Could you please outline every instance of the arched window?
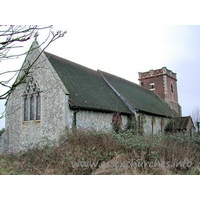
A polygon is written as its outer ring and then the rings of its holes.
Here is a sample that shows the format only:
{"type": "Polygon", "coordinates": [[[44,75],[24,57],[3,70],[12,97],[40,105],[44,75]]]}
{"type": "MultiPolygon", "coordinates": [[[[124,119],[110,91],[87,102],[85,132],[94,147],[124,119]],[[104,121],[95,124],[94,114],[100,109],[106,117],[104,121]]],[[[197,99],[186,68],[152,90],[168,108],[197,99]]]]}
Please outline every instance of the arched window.
{"type": "Polygon", "coordinates": [[[171,89],[172,99],[174,102],[174,86],[172,82],[171,83],[171,89]]]}
{"type": "Polygon", "coordinates": [[[40,120],[41,110],[40,112],[41,107],[40,109],[41,105],[41,97],[39,92],[36,98],[36,120],[40,120]]]}
{"type": "Polygon", "coordinates": [[[34,97],[33,94],[30,98],[30,120],[34,120],[34,97]]]}
{"type": "Polygon", "coordinates": [[[171,85],[171,92],[174,93],[174,88],[172,82],[171,85]]]}
{"type": "Polygon", "coordinates": [[[24,92],[24,112],[24,121],[28,121],[39,120],[41,119],[41,96],[39,87],[37,82],[33,77],[31,78],[30,78],[27,84],[26,89],[24,92]]]}
{"type": "Polygon", "coordinates": [[[25,96],[24,101],[24,121],[28,121],[28,100],[27,96],[25,96]]]}
{"type": "Polygon", "coordinates": [[[144,133],[145,126],[146,120],[144,115],[139,115],[138,118],[138,133],[144,133]]]}

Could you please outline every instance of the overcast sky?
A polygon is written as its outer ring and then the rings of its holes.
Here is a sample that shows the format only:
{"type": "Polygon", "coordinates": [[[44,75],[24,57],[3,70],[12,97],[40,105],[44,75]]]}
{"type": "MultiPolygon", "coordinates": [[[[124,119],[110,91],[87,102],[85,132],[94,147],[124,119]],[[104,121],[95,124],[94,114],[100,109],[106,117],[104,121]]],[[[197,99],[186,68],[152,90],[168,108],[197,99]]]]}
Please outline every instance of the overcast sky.
{"type": "Polygon", "coordinates": [[[138,72],[143,72],[152,69],[157,69],[165,66],[177,74],[178,83],[178,92],[179,102],[182,107],[183,116],[190,115],[195,106],[200,108],[200,93],[198,80],[200,73],[200,58],[199,54],[200,50],[200,26],[151,26],[131,25],[131,19],[126,21],[126,23],[117,23],[119,19],[116,19],[116,23],[112,23],[107,20],[102,20],[102,24],[97,25],[92,25],[89,23],[75,25],[70,23],[68,26],[62,26],[54,27],[68,30],[68,33],[64,39],[62,39],[51,46],[48,50],[50,52],[88,67],[94,69],[99,69],[111,73],[129,80],[138,84],[138,72]]]}
{"type": "MultiPolygon", "coordinates": [[[[62,16],[57,16],[57,20],[64,18],[62,25],[54,25],[54,29],[68,30],[66,36],[54,42],[47,50],[49,52],[80,64],[95,70],[99,69],[103,71],[108,72],[121,77],[138,84],[138,72],[149,71],[147,70],[161,68],[165,66],[177,74],[178,83],[178,92],[179,102],[182,107],[183,116],[191,115],[192,111],[195,107],[200,107],[200,93],[198,80],[200,73],[200,58],[199,54],[200,50],[200,26],[172,25],[174,26],[160,25],[142,25],[144,20],[143,17],[141,23],[135,23],[139,17],[137,9],[131,4],[127,3],[128,1],[122,1],[122,4],[118,1],[114,4],[104,2],[97,4],[92,1],[88,4],[80,1],[78,5],[74,0],[70,5],[66,6],[66,10],[61,6],[59,12],[62,16]]],[[[15,64],[1,63],[1,69],[7,69],[11,67],[20,68],[22,64],[23,59],[12,61],[15,64]]],[[[45,35],[41,34],[38,39],[39,43],[43,41],[45,35]]],[[[150,11],[145,7],[145,11],[148,11],[145,17],[148,21],[148,14],[150,11]]],[[[0,120],[0,128],[4,126],[4,120],[0,120]]],[[[2,111],[4,102],[0,102],[0,111],[2,111]]],[[[160,11],[155,15],[159,18],[160,11]]]]}

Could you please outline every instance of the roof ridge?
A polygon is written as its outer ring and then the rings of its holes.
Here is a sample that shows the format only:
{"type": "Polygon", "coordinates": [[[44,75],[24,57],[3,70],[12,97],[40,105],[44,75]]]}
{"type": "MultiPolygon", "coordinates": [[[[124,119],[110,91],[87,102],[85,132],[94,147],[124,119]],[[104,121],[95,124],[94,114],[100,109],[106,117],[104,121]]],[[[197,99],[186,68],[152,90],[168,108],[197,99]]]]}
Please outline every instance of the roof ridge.
{"type": "Polygon", "coordinates": [[[147,88],[144,87],[138,84],[133,82],[126,79],[113,74],[103,71],[102,71],[98,69],[97,71],[103,72],[104,73],[115,77],[121,79],[134,85],[147,91],[151,93],[153,92],[147,88]]]}
{"type": "Polygon", "coordinates": [[[126,79],[113,74],[103,71],[98,69],[97,71],[99,71],[103,73],[105,73],[109,75],[114,76],[117,78],[119,78],[131,83],[140,87],[143,87],[141,86],[140,85],[130,81],[126,79]]]}
{"type": "Polygon", "coordinates": [[[82,109],[88,109],[93,110],[113,112],[118,111],[124,113],[131,114],[131,112],[117,96],[104,80],[103,80],[101,75],[97,71],[83,66],[60,57],[47,52],[45,52],[51,64],[69,92],[71,100],[75,103],[73,105],[82,109]]]}
{"type": "MultiPolygon", "coordinates": [[[[128,82],[136,86],[138,86],[138,87],[148,91],[150,93],[154,95],[161,100],[162,100],[163,104],[164,102],[165,104],[166,105],[170,108],[168,104],[163,100],[161,98],[158,94],[157,96],[157,92],[156,94],[155,92],[141,86],[140,85],[130,81],[124,78],[122,78],[118,76],[105,72],[102,71],[98,69],[97,71],[101,72],[102,73],[109,74],[107,75],[113,76],[128,82]]],[[[126,99],[127,99],[129,103],[131,101],[125,97],[122,92],[117,89],[117,91],[119,91],[125,98],[126,99]]],[[[131,103],[130,103],[132,106],[139,110],[141,110],[136,107],[136,106],[131,103]]]]}
{"type": "Polygon", "coordinates": [[[134,113],[136,110],[140,110],[135,106],[130,101],[122,92],[111,83],[103,74],[104,72],[100,71],[100,70],[97,70],[97,71],[108,84],[114,90],[118,91],[114,93],[119,93],[120,94],[120,96],[117,94],[117,96],[119,96],[123,103],[134,113]],[[120,96],[122,96],[124,99],[121,98],[120,96]],[[127,101],[128,102],[128,104],[125,101],[127,101]],[[131,105],[131,108],[130,108],[130,105],[131,105]],[[128,104],[130,104],[129,106],[128,104]],[[125,101],[124,101],[125,98],[125,101]]]}
{"type": "MultiPolygon", "coordinates": [[[[137,104],[133,99],[131,101],[131,97],[128,95],[127,97],[127,93],[123,91],[121,91],[119,87],[114,84],[118,91],[124,96],[125,96],[125,100],[126,98],[130,104],[131,105],[138,110],[154,114],[162,115],[167,116],[175,115],[175,113],[173,111],[166,102],[163,102],[155,93],[150,90],[139,85],[135,83],[120,77],[100,70],[97,70],[102,73],[110,83],[110,78],[116,79],[117,82],[121,81],[133,87],[138,88],[136,89],[142,92],[142,93],[146,93],[146,95],[151,95],[152,99],[158,99],[156,100],[162,102],[163,105],[165,105],[165,109],[164,111],[153,111],[150,109],[145,108],[145,110],[144,111],[141,104],[137,104]],[[107,77],[108,75],[108,79],[107,77]],[[156,112],[158,113],[155,113],[156,112]]],[[[161,108],[157,108],[159,109],[161,110],[161,108]]],[[[112,84],[113,86],[113,83],[112,84]]]]}
{"type": "Polygon", "coordinates": [[[53,56],[57,58],[67,62],[73,64],[77,66],[78,65],[80,67],[85,68],[94,72],[98,72],[96,70],[89,68],[83,65],[70,60],[64,58],[60,56],[58,56],[54,54],[44,51],[45,55],[48,54],[51,56],[53,56]]]}
{"type": "MultiPolygon", "coordinates": [[[[88,107],[97,106],[99,110],[100,106],[106,106],[111,109],[116,109],[114,105],[112,107],[108,102],[111,102],[107,98],[105,94],[101,93],[102,96],[97,95],[100,100],[102,98],[107,99],[107,103],[103,100],[103,104],[99,102],[99,100],[92,97],[92,101],[90,103],[91,105],[86,106],[84,102],[83,103],[79,97],[79,100],[76,96],[78,89],[82,83],[81,80],[85,84],[85,88],[84,92],[89,96],[90,94],[88,91],[89,88],[94,93],[93,89],[99,87],[99,84],[103,87],[104,84],[109,85],[114,87],[111,90],[115,89],[120,95],[121,103],[116,99],[117,104],[119,104],[124,112],[135,110],[138,110],[154,114],[162,115],[167,116],[171,116],[173,113],[169,106],[165,104],[159,99],[157,95],[148,89],[141,86],[124,78],[114,75],[110,73],[99,70],[100,69],[94,70],[66,59],[47,52],[44,52],[47,57],[52,60],[52,65],[59,75],[67,89],[73,91],[69,93],[75,92],[73,98],[75,102],[76,100],[77,105],[84,107],[88,107]],[[127,84],[128,89],[135,88],[132,95],[127,90],[123,91],[127,84]],[[71,74],[76,80],[76,82],[72,81],[72,78],[68,77],[71,74]],[[113,84],[112,79],[118,81],[117,86],[115,82],[113,84]],[[149,104],[145,95],[147,95],[150,99],[149,104]],[[102,83],[98,78],[105,78],[102,83]],[[70,70],[70,73],[65,73],[66,69],[70,70]],[[143,98],[145,102],[141,102],[139,98],[143,98]],[[136,97],[138,98],[133,98],[133,94],[138,96],[136,97]],[[151,108],[153,104],[154,108],[152,110],[151,108]],[[83,75],[87,77],[83,79],[83,75]],[[140,102],[138,104],[135,99],[140,102]],[[154,103],[157,102],[159,106],[154,103]],[[102,84],[98,83],[99,80],[102,84]],[[106,80],[108,80],[107,84],[106,84],[106,80]],[[95,85],[91,85],[92,82],[95,85]],[[88,82],[90,79],[91,83],[88,82]],[[78,79],[75,77],[80,77],[78,79]],[[69,84],[71,80],[71,85],[69,84]],[[124,99],[122,101],[121,97],[124,99]],[[137,94],[135,92],[139,92],[137,94]],[[161,110],[164,109],[164,111],[161,110]]],[[[81,93],[84,98],[86,97],[81,93]]],[[[113,99],[115,97],[111,95],[113,99]]]]}

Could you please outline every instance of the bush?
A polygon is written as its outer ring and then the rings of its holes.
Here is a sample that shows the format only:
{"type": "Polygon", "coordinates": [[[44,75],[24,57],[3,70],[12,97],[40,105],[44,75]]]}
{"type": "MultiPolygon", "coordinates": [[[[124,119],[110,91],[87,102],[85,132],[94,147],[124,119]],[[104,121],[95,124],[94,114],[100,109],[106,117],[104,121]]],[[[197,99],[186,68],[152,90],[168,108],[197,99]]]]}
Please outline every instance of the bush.
{"type": "Polygon", "coordinates": [[[55,143],[53,147],[50,141],[47,141],[45,146],[42,149],[39,145],[25,152],[16,155],[2,156],[0,158],[1,163],[0,174],[195,174],[193,173],[199,174],[200,150],[200,137],[192,139],[183,134],[175,135],[154,135],[146,136],[139,134],[133,134],[130,130],[122,133],[117,134],[112,132],[90,132],[76,131],[68,133],[59,145],[55,143]],[[165,161],[165,165],[150,166],[151,163],[161,164],[165,161]],[[191,164],[188,166],[182,164],[187,161],[191,164]]]}

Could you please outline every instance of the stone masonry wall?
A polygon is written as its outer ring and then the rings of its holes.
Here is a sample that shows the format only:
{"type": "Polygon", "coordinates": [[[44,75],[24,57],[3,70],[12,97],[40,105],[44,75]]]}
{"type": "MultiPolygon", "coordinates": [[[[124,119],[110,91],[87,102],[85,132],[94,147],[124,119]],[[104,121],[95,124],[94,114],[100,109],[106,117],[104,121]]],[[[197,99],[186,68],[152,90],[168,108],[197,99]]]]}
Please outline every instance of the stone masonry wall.
{"type": "MultiPolygon", "coordinates": [[[[80,111],[71,110],[68,103],[69,93],[56,73],[44,54],[38,60],[34,65],[28,78],[32,77],[37,81],[41,96],[41,120],[24,121],[24,99],[23,95],[28,83],[20,84],[12,93],[7,101],[6,110],[6,125],[4,134],[0,136],[0,154],[4,152],[8,149],[10,153],[16,153],[22,150],[26,150],[47,139],[51,141],[58,141],[67,128],[72,129],[75,120],[77,128],[85,130],[105,131],[109,131],[113,129],[112,125],[113,113],[107,113],[95,111],[91,111],[79,110],[80,111]]],[[[147,135],[161,133],[168,122],[168,118],[159,117],[140,113],[135,113],[137,119],[140,114],[144,115],[145,123],[143,124],[144,132],[147,135]]],[[[34,60],[41,51],[37,49],[27,56],[22,69],[26,68],[28,63],[34,60]]],[[[121,115],[122,121],[122,129],[126,129],[128,122],[128,116],[124,115],[121,115]]],[[[23,69],[18,77],[18,79],[23,75],[23,69]]]]}
{"type": "MultiPolygon", "coordinates": [[[[26,148],[31,147],[40,142],[42,138],[47,138],[51,141],[58,140],[60,135],[62,134],[66,127],[66,102],[68,102],[68,96],[66,95],[67,91],[63,89],[63,86],[50,64],[45,55],[43,54],[40,58],[35,64],[31,71],[32,71],[31,75],[38,83],[41,93],[41,120],[29,121],[23,121],[23,109],[24,105],[23,94],[26,88],[26,84],[21,84],[14,90],[10,96],[6,106],[6,130],[8,130],[8,144],[9,152],[13,152],[15,153],[26,148]]],[[[27,66],[28,60],[31,61],[39,54],[39,50],[37,50],[28,57],[23,66],[27,66]]]]}
{"type": "Polygon", "coordinates": [[[143,127],[144,133],[145,135],[149,135],[153,133],[154,134],[159,134],[164,133],[164,130],[168,123],[169,119],[170,118],[165,117],[149,115],[148,114],[136,113],[136,118],[137,116],[136,120],[140,114],[141,116],[142,114],[144,122],[143,123],[143,127]]]}
{"type": "Polygon", "coordinates": [[[0,156],[2,153],[6,153],[8,149],[9,137],[8,138],[9,135],[7,130],[3,131],[5,132],[0,136],[0,156]]]}
{"type": "MultiPolygon", "coordinates": [[[[76,113],[76,125],[78,129],[88,130],[103,131],[109,131],[113,129],[112,127],[112,123],[113,113],[106,113],[100,112],[88,111],[80,110],[80,111],[76,113]]],[[[122,128],[123,130],[127,127],[128,123],[128,117],[125,115],[121,115],[122,121],[122,128]]]]}

